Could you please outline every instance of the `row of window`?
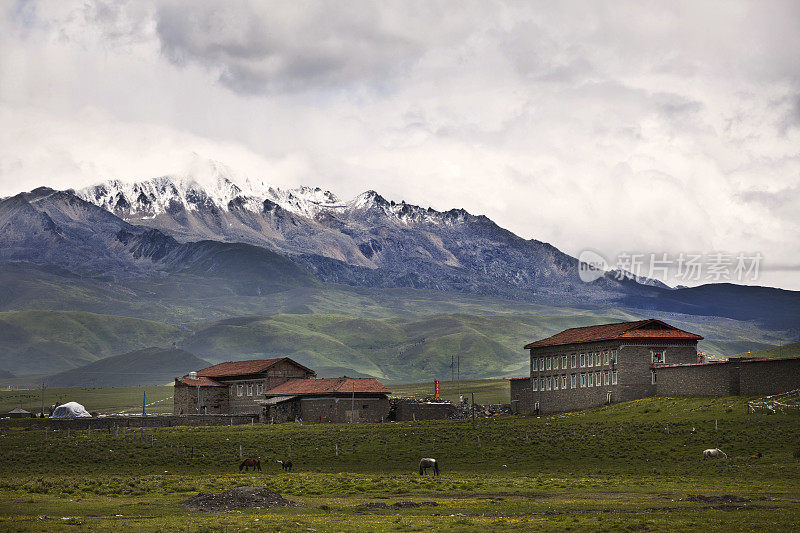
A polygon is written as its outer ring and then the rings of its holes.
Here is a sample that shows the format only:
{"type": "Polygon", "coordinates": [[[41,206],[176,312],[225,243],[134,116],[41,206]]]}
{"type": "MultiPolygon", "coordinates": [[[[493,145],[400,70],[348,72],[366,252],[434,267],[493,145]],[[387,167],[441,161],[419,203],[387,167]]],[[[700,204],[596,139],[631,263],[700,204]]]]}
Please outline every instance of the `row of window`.
{"type": "Polygon", "coordinates": [[[573,389],[578,388],[578,378],[580,381],[580,387],[594,387],[608,385],[617,385],[618,381],[617,370],[612,371],[607,370],[584,373],[567,375],[566,374],[535,378],[532,379],[532,385],[533,391],[565,390],[569,388],[573,389]]]}
{"type": "MultiPolygon", "coordinates": [[[[617,350],[609,350],[611,351],[584,353],[578,354],[574,353],[569,356],[569,368],[577,368],[579,363],[580,367],[606,366],[617,361],[617,350]]],[[[558,370],[560,365],[560,369],[568,369],[568,355],[566,355],[535,358],[532,359],[532,371],[558,370]]]]}
{"type": "MultiPolygon", "coordinates": [[[[254,383],[249,383],[247,384],[240,384],[236,385],[237,396],[242,398],[245,394],[245,385],[246,387],[246,396],[254,396],[254,383]]],[[[263,387],[263,383],[257,383],[256,390],[258,395],[262,395],[264,391],[263,387]]]]}

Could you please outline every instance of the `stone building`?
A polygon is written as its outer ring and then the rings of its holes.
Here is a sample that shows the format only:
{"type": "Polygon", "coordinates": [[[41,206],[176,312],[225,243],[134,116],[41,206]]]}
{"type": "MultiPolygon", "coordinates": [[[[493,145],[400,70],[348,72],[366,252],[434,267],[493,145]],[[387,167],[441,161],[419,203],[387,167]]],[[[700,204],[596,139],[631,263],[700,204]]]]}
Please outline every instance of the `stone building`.
{"type": "Polygon", "coordinates": [[[551,337],[525,345],[530,352],[530,377],[510,379],[512,411],[518,413],[547,413],[576,410],[617,402],[655,396],[711,396],[776,394],[800,388],[800,358],[734,358],[721,362],[706,362],[698,358],[696,344],[702,337],[679,329],[658,320],[646,320],[568,329],[551,337]]]}
{"type": "Polygon", "coordinates": [[[279,358],[230,362],[221,363],[175,379],[174,390],[174,406],[173,413],[177,415],[204,414],[259,415],[262,407],[254,400],[262,397],[263,393],[289,380],[299,379],[303,380],[315,377],[315,372],[289,358],[279,358]]]}
{"type": "Polygon", "coordinates": [[[389,391],[379,380],[372,378],[342,378],[290,380],[265,392],[260,403],[263,407],[262,422],[285,422],[299,419],[307,421],[328,422],[380,422],[386,420],[389,412],[389,391]]]}
{"type": "Polygon", "coordinates": [[[530,351],[530,378],[511,380],[511,399],[514,412],[532,412],[547,413],[576,410],[612,402],[625,401],[657,395],[656,366],[666,364],[689,364],[697,362],[697,343],[703,337],[679,329],[656,319],[638,321],[571,328],[550,337],[533,342],[524,347],[530,351]]]}

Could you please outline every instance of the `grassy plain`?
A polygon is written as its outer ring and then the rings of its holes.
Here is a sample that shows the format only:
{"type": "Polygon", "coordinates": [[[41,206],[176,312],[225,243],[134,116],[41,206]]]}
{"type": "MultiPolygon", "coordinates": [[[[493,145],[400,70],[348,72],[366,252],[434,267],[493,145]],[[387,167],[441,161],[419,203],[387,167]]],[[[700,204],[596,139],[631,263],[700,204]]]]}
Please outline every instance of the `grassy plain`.
{"type": "Polygon", "coordinates": [[[293,424],[203,428],[172,428],[82,432],[25,431],[25,422],[6,420],[0,426],[0,530],[199,531],[271,530],[276,531],[426,531],[433,530],[469,531],[502,530],[709,531],[793,531],[800,518],[800,417],[791,415],[749,416],[744,398],[686,399],[659,398],[625,403],[583,413],[543,417],[514,417],[479,420],[474,428],[469,421],[439,421],[361,425],[293,424]],[[295,508],[249,509],[224,513],[190,513],[178,503],[197,493],[250,485],[267,487],[300,504],[295,508]],[[442,476],[419,476],[414,470],[420,456],[436,456],[442,463],[442,476]],[[238,474],[239,446],[245,456],[260,456],[265,471],[261,473],[238,474]],[[400,509],[364,508],[362,504],[406,502],[435,502],[439,505],[400,509]],[[728,460],[701,460],[701,450],[718,445],[730,455],[728,460]],[[288,456],[290,448],[296,472],[282,474],[275,460],[288,456]],[[718,501],[702,501],[697,495],[719,497],[718,501]],[[747,458],[758,451],[764,456],[756,461],[747,458]]]}
{"type": "Polygon", "coordinates": [[[173,391],[173,386],[141,386],[143,387],[67,388],[45,388],[42,396],[41,389],[26,389],[6,391],[0,391],[0,414],[18,407],[37,413],[42,409],[42,397],[46,409],[53,404],[60,404],[70,401],[75,401],[83,405],[87,410],[104,414],[115,413],[125,411],[134,414],[141,413],[143,395],[146,395],[147,412],[151,414],[171,413],[173,405],[172,401],[173,391]]]}
{"type": "MultiPolygon", "coordinates": [[[[446,400],[454,401],[458,397],[459,393],[467,399],[471,399],[471,393],[474,393],[475,402],[479,404],[489,404],[510,403],[510,385],[507,379],[484,379],[482,380],[463,380],[459,382],[447,381],[440,381],[440,397],[446,400]]],[[[434,382],[402,384],[393,384],[389,386],[393,395],[406,397],[423,398],[434,397],[434,382]]]]}

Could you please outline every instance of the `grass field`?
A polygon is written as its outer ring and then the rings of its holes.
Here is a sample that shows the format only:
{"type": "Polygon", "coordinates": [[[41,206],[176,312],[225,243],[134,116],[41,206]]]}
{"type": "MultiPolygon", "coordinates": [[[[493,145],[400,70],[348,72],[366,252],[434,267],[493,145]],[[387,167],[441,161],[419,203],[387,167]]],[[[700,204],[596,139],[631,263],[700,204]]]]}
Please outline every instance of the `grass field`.
{"type": "Polygon", "coordinates": [[[25,431],[23,421],[4,420],[0,424],[0,530],[9,531],[175,531],[232,531],[248,529],[282,531],[423,531],[548,530],[663,531],[792,531],[800,520],[800,417],[787,415],[748,416],[745,398],[683,399],[659,398],[619,404],[584,413],[543,417],[513,417],[479,420],[474,428],[468,420],[353,425],[293,424],[203,428],[169,428],[117,431],[25,431]],[[250,485],[267,487],[300,504],[293,508],[251,509],[221,513],[188,512],[178,503],[197,493],[250,485]],[[442,463],[442,476],[420,476],[414,470],[421,456],[436,456],[442,463]],[[240,445],[244,455],[261,457],[263,473],[238,474],[240,445]],[[378,509],[361,507],[366,503],[391,503],[408,501],[438,503],[411,509],[378,509]],[[728,460],[701,460],[701,450],[718,445],[730,455],[728,460]],[[290,448],[296,472],[282,473],[274,460],[288,456],[290,448]],[[759,461],[747,458],[758,451],[764,455],[759,461]]]}
{"type": "MultiPolygon", "coordinates": [[[[97,412],[101,414],[108,414],[124,410],[133,414],[141,413],[143,395],[146,395],[147,409],[149,414],[172,413],[173,386],[144,386],[138,387],[76,388],[45,388],[43,395],[45,409],[54,404],[60,404],[70,401],[75,401],[83,405],[87,410],[97,412]]],[[[0,414],[18,407],[37,413],[42,409],[42,389],[24,389],[22,390],[0,391],[0,414]]]]}

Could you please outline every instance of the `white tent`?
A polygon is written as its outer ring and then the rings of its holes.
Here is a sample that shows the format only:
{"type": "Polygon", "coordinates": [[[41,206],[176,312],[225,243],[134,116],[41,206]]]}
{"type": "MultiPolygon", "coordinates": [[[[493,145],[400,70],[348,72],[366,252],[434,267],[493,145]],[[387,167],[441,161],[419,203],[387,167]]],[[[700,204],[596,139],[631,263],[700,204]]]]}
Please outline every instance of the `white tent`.
{"type": "Polygon", "coordinates": [[[56,418],[91,417],[91,415],[82,405],[76,402],[69,402],[56,407],[51,417],[56,418]]]}

